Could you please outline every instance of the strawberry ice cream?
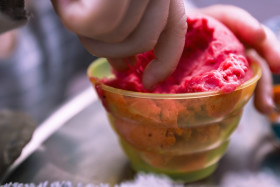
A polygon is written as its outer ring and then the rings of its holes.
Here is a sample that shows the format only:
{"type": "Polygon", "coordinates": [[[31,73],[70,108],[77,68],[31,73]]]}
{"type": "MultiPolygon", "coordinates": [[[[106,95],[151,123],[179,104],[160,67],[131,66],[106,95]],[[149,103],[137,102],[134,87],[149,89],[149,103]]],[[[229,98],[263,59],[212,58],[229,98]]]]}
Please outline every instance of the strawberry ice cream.
{"type": "Polygon", "coordinates": [[[210,175],[215,169],[219,160],[225,152],[229,142],[229,137],[238,124],[241,117],[243,107],[248,101],[253,92],[261,73],[259,65],[255,62],[249,63],[245,55],[245,49],[232,32],[219,22],[212,18],[199,15],[188,16],[188,30],[185,41],[185,47],[176,70],[165,80],[157,84],[151,92],[156,93],[176,93],[174,94],[145,94],[141,92],[149,92],[143,87],[142,78],[145,68],[155,57],[152,51],[137,55],[137,63],[122,72],[114,72],[114,79],[108,61],[103,58],[92,63],[88,70],[88,75],[95,88],[100,99],[107,112],[108,118],[119,139],[124,151],[130,160],[133,168],[137,171],[151,172],[165,174],[171,177],[185,181],[194,181],[210,175]],[[206,93],[207,91],[221,91],[218,93],[206,93]],[[175,94],[178,93],[194,93],[196,94],[175,94]],[[235,88],[242,84],[239,90],[235,88]],[[113,87],[122,89],[122,90],[111,88],[113,87]],[[136,91],[129,92],[125,90],[136,91]]]}
{"type": "MultiPolygon", "coordinates": [[[[252,76],[248,61],[245,56],[245,51],[244,47],[230,30],[221,23],[214,19],[213,18],[200,15],[192,15],[187,18],[188,30],[186,34],[184,50],[176,70],[164,81],[159,83],[151,92],[158,93],[186,93],[197,92],[214,91],[218,90],[225,93],[232,92],[237,87],[252,76]]],[[[132,91],[143,92],[149,92],[143,87],[142,80],[143,72],[148,63],[152,61],[155,57],[152,51],[137,55],[137,62],[135,66],[130,66],[128,70],[123,72],[115,72],[116,79],[104,80],[104,83],[113,87],[132,91]]]]}

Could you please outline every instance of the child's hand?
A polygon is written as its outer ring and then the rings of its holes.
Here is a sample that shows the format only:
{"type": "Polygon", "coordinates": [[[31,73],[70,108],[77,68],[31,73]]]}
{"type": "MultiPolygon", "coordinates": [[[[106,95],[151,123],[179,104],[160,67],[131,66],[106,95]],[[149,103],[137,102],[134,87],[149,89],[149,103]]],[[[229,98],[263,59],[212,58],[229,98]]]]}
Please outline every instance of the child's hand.
{"type": "Polygon", "coordinates": [[[120,70],[126,67],[125,61],[133,62],[133,56],[153,49],[157,58],[146,68],[143,78],[143,84],[148,89],[160,81],[164,80],[176,67],[181,56],[185,41],[185,35],[187,27],[184,5],[183,0],[93,0],[52,0],[54,6],[65,26],[69,29],[77,34],[85,48],[92,54],[99,57],[106,57],[115,69],[120,70]]]}
{"type": "Polygon", "coordinates": [[[268,114],[272,112],[276,109],[273,102],[272,93],[272,88],[273,84],[272,79],[271,72],[275,73],[280,74],[280,43],[272,31],[261,24],[247,12],[237,7],[232,6],[220,5],[215,5],[217,6],[212,6],[198,10],[200,12],[214,17],[222,22],[231,29],[240,40],[247,46],[250,51],[247,55],[260,63],[262,67],[262,76],[258,83],[255,93],[255,105],[258,110],[263,113],[268,114]]]}

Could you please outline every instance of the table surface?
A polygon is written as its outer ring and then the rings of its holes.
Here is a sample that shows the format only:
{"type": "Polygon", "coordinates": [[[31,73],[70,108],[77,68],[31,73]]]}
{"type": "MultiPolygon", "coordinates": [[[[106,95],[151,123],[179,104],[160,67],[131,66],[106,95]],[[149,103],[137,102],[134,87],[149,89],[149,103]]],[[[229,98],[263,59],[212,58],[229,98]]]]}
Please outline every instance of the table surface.
{"type": "MultiPolygon", "coordinates": [[[[20,163],[12,173],[8,177],[5,182],[10,182],[15,181],[24,183],[50,181],[48,182],[69,180],[74,183],[93,184],[107,183],[112,184],[119,184],[124,181],[133,180],[136,175],[130,167],[129,162],[119,146],[117,137],[112,130],[107,120],[105,112],[92,89],[86,93],[88,97],[94,97],[91,102],[86,105],[78,112],[74,115],[70,115],[67,121],[57,130],[42,144],[37,147],[33,153],[20,163]]],[[[247,183],[250,182],[250,186],[260,184],[260,181],[268,181],[272,184],[280,186],[277,177],[280,173],[280,150],[276,141],[272,136],[267,119],[255,111],[251,100],[246,106],[239,125],[231,137],[231,141],[225,156],[221,160],[218,168],[212,175],[205,179],[192,184],[192,186],[196,185],[215,186],[228,186],[227,184],[247,183]]],[[[63,114],[68,115],[64,108],[59,114],[55,113],[50,118],[63,114]]],[[[72,107],[77,107],[77,104],[69,102],[67,107],[72,107]]],[[[56,125],[54,122],[50,124],[56,125]]]]}

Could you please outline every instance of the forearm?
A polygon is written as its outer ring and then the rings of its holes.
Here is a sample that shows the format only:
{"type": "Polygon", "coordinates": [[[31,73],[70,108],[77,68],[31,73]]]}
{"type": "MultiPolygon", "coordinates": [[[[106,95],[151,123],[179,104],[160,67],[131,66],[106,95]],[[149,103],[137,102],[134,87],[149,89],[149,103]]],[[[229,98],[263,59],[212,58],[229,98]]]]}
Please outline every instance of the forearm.
{"type": "Polygon", "coordinates": [[[24,0],[1,0],[0,5],[0,33],[6,32],[7,31],[18,27],[26,23],[27,19],[27,14],[25,10],[25,4],[24,0]]]}

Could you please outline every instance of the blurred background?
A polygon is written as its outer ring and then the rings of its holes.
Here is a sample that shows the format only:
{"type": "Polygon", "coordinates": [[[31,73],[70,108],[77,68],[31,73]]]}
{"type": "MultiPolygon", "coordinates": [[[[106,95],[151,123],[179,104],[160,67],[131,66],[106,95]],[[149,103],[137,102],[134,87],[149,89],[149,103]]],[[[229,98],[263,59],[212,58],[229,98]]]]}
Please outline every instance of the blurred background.
{"type": "Polygon", "coordinates": [[[275,16],[280,15],[280,1],[278,0],[230,0],[196,0],[192,2],[194,2],[196,6],[201,7],[207,6],[215,4],[229,4],[233,5],[238,6],[246,10],[261,22],[265,21],[270,18],[275,16]]]}

